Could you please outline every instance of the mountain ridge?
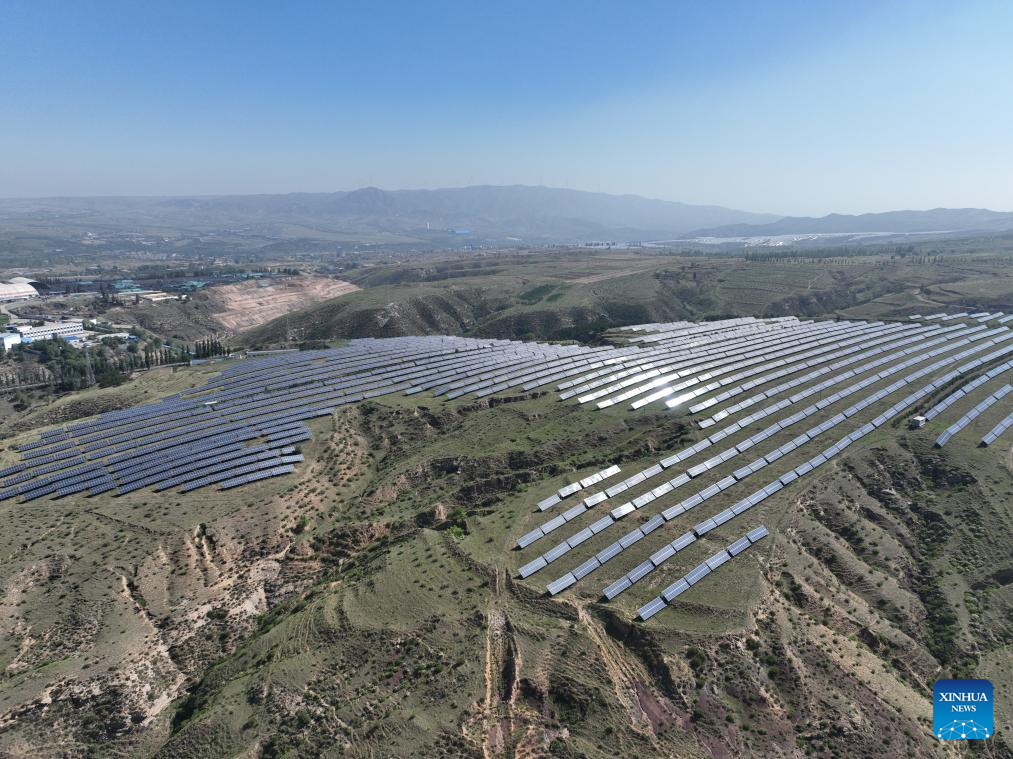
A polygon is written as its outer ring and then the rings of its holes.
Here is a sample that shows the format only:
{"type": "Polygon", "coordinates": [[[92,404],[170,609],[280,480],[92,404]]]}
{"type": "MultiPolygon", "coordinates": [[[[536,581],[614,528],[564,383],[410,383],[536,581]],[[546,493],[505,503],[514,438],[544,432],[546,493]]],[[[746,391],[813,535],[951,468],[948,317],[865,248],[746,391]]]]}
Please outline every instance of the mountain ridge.
{"type": "Polygon", "coordinates": [[[0,227],[72,227],[122,231],[169,230],[197,234],[238,232],[279,240],[313,237],[384,244],[450,246],[473,244],[578,244],[596,240],[624,242],[807,235],[924,234],[930,233],[1001,232],[1013,230],[1013,213],[976,208],[908,210],[858,214],[831,214],[821,217],[785,216],[744,211],[713,205],[699,205],[649,198],[632,194],[616,195],[552,187],[521,185],[475,185],[455,188],[386,190],[372,186],[334,192],[233,195],[60,197],[24,199],[0,199],[0,227]]]}
{"type": "Polygon", "coordinates": [[[847,234],[880,233],[907,234],[942,232],[985,231],[1002,231],[1013,230],[1013,212],[1000,212],[977,208],[939,208],[921,211],[907,210],[860,214],[831,214],[821,217],[786,217],[766,224],[735,224],[694,230],[689,237],[735,237],[802,234],[847,234]]]}
{"type": "Polygon", "coordinates": [[[479,185],[425,190],[383,190],[374,186],[330,193],[261,194],[257,195],[52,198],[0,200],[0,223],[73,214],[77,222],[174,225],[192,229],[247,225],[270,226],[297,224],[329,232],[356,234],[406,234],[424,239],[449,232],[490,239],[518,237],[531,242],[573,242],[594,239],[647,239],[681,234],[698,227],[737,223],[760,223],[778,220],[779,215],[754,213],[710,205],[696,205],[641,197],[526,185],[479,185]]]}

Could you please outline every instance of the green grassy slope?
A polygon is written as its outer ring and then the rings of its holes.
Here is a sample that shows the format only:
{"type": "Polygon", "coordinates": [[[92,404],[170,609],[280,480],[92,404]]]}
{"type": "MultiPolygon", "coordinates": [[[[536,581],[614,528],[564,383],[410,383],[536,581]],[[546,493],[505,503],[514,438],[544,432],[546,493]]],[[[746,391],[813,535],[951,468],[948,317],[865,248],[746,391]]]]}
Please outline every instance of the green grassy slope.
{"type": "Polygon", "coordinates": [[[452,260],[382,266],[360,271],[354,279],[365,290],[312,306],[251,330],[242,337],[245,344],[263,346],[354,337],[444,333],[476,336],[591,339],[610,326],[657,321],[751,315],[781,315],[818,316],[836,314],[869,318],[891,318],[936,311],[951,304],[982,310],[1013,310],[1013,251],[983,253],[971,250],[937,256],[899,257],[888,254],[824,260],[750,261],[739,258],[683,257],[619,251],[548,251],[537,254],[506,254],[477,261],[452,260]]]}

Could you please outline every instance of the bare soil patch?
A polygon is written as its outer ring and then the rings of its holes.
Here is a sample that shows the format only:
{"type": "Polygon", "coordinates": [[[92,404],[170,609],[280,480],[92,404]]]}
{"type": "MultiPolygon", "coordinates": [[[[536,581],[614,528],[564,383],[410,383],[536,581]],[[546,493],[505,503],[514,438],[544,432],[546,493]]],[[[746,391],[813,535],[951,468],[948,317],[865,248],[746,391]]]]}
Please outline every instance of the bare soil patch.
{"type": "Polygon", "coordinates": [[[212,314],[214,319],[229,330],[242,331],[265,323],[285,314],[322,301],[338,297],[359,290],[358,286],[345,281],[322,277],[293,277],[273,281],[251,280],[209,289],[208,296],[218,307],[212,314]]]}

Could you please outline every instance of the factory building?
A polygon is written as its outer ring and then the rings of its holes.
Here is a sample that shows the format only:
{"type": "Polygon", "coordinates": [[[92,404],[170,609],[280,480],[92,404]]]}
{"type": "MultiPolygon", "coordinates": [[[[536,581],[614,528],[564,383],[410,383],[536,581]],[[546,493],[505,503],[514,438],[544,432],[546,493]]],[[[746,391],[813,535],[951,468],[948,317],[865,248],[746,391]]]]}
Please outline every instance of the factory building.
{"type": "Polygon", "coordinates": [[[7,302],[31,299],[40,296],[38,291],[27,278],[19,277],[7,282],[0,282],[0,302],[7,302]]]}
{"type": "Polygon", "coordinates": [[[29,343],[39,340],[58,338],[69,340],[75,340],[92,334],[84,329],[82,321],[65,321],[61,322],[52,322],[37,326],[22,324],[8,325],[8,332],[20,334],[20,342],[29,343]]]}

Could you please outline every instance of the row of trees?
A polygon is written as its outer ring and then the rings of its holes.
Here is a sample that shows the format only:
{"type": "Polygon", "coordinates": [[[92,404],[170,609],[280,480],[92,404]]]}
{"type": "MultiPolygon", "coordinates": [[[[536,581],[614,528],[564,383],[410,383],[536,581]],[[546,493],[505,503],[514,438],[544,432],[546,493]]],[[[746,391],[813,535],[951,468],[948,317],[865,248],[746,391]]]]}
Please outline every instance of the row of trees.
{"type": "Polygon", "coordinates": [[[915,253],[915,246],[911,244],[891,246],[839,246],[820,248],[809,248],[764,250],[748,252],[744,257],[747,261],[786,263],[808,263],[825,262],[840,263],[850,258],[861,257],[884,256],[907,258],[915,253]]]}
{"type": "Polygon", "coordinates": [[[206,340],[197,341],[190,352],[194,358],[206,358],[229,355],[230,349],[225,346],[216,338],[211,338],[206,340]]]}
{"type": "Polygon", "coordinates": [[[50,288],[70,293],[100,291],[103,304],[123,303],[119,295],[131,296],[129,292],[121,293],[114,288],[118,278],[129,277],[147,287],[157,289],[185,279],[223,281],[256,275],[269,276],[273,275],[296,276],[302,273],[296,266],[262,266],[194,265],[184,268],[174,265],[151,264],[141,266],[135,269],[122,269],[114,266],[109,268],[97,267],[98,277],[94,279],[78,279],[67,277],[41,276],[34,279],[50,288]]]}
{"type": "Polygon", "coordinates": [[[0,372],[0,388],[12,388],[28,385],[49,384],[52,380],[52,376],[44,369],[40,367],[33,367],[35,368],[21,369],[14,371],[4,371],[0,372]]]}

